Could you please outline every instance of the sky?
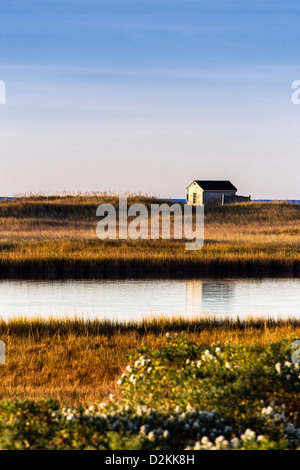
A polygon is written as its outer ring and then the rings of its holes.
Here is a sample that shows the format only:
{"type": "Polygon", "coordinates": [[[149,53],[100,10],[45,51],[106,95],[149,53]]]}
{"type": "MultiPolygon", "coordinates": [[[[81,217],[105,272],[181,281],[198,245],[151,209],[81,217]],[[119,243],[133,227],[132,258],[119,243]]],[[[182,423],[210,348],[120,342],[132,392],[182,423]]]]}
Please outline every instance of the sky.
{"type": "Polygon", "coordinates": [[[292,82],[300,79],[300,4],[297,0],[112,0],[1,0],[0,79],[6,83],[6,105],[0,104],[0,195],[9,195],[32,192],[85,191],[140,192],[165,197],[184,198],[186,187],[195,179],[230,179],[238,189],[238,193],[256,198],[300,199],[300,106],[292,103],[292,82]]]}

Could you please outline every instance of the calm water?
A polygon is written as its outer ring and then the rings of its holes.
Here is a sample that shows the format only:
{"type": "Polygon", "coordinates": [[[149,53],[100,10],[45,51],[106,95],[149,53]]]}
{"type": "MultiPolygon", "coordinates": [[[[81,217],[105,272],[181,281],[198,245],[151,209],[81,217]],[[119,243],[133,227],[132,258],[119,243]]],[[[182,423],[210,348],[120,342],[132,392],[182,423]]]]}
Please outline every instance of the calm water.
{"type": "Polygon", "coordinates": [[[33,317],[64,316],[71,317],[78,316],[116,319],[120,320],[139,319],[147,316],[160,315],[170,316],[178,314],[188,317],[193,317],[205,314],[212,314],[244,317],[248,315],[283,317],[289,316],[300,317],[300,279],[271,279],[257,280],[251,279],[239,280],[233,279],[216,280],[209,279],[197,280],[134,280],[46,281],[37,282],[8,280],[0,281],[0,317],[5,318],[20,316],[33,317]]]}

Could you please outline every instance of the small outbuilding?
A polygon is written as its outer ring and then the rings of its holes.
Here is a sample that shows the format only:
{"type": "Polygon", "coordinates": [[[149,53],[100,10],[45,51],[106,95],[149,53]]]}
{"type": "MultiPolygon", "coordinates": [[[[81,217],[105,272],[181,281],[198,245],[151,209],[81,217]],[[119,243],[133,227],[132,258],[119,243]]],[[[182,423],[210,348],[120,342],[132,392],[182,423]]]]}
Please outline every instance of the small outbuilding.
{"type": "Polygon", "coordinates": [[[230,181],[226,180],[194,180],[186,189],[186,199],[188,204],[198,205],[207,204],[222,204],[238,202],[247,202],[250,200],[250,196],[237,196],[237,189],[230,181]]]}

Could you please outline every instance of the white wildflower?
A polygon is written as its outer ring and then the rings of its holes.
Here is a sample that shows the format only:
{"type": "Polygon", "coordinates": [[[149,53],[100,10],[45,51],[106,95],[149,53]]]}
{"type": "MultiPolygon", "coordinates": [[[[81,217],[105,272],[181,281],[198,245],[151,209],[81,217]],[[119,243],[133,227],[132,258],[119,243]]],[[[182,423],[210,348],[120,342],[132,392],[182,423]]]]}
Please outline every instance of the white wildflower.
{"type": "Polygon", "coordinates": [[[231,446],[234,448],[238,448],[240,445],[240,439],[237,437],[233,437],[230,442],[231,446]]]}
{"type": "Polygon", "coordinates": [[[281,363],[276,363],[275,366],[275,368],[278,374],[281,374],[281,363]]]}
{"type": "Polygon", "coordinates": [[[149,432],[148,436],[147,436],[150,441],[155,441],[156,437],[155,431],[150,431],[152,432],[149,432]]]}
{"type": "Polygon", "coordinates": [[[273,407],[269,406],[267,408],[263,408],[261,412],[262,415],[268,415],[266,416],[272,415],[274,411],[273,407]]]}
{"type": "Polygon", "coordinates": [[[207,436],[203,436],[201,440],[201,443],[204,445],[208,445],[206,444],[210,443],[210,441],[208,437],[207,436]]]}
{"type": "Polygon", "coordinates": [[[141,426],[139,433],[140,431],[140,434],[147,435],[149,429],[149,425],[146,424],[146,425],[141,426]]]}
{"type": "Polygon", "coordinates": [[[192,412],[195,411],[193,407],[192,406],[188,404],[186,407],[186,411],[188,412],[192,412]]]}
{"type": "Polygon", "coordinates": [[[130,382],[134,384],[138,381],[137,380],[135,376],[135,375],[132,374],[129,379],[130,382]]]}
{"type": "Polygon", "coordinates": [[[253,431],[249,429],[247,429],[243,435],[242,434],[241,439],[244,441],[251,440],[255,440],[256,436],[256,433],[253,431]]]}

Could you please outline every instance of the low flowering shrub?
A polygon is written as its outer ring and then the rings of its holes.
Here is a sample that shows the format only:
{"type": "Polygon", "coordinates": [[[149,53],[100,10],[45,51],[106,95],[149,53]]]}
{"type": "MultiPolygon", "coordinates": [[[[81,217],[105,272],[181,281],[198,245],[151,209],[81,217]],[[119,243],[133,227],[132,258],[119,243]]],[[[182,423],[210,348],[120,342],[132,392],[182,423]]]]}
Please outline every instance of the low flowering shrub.
{"type": "Polygon", "coordinates": [[[27,400],[11,400],[0,402],[0,449],[100,449],[167,450],[171,449],[204,450],[224,450],[295,449],[300,448],[300,416],[299,411],[300,373],[298,365],[290,362],[291,352],[289,343],[283,342],[260,346],[256,345],[247,348],[230,344],[198,345],[188,341],[185,335],[173,336],[167,334],[167,345],[155,351],[144,347],[130,355],[128,366],[118,382],[123,396],[121,401],[111,396],[108,403],[99,403],[89,408],[80,406],[76,409],[66,408],[49,399],[35,402],[27,400]]]}

